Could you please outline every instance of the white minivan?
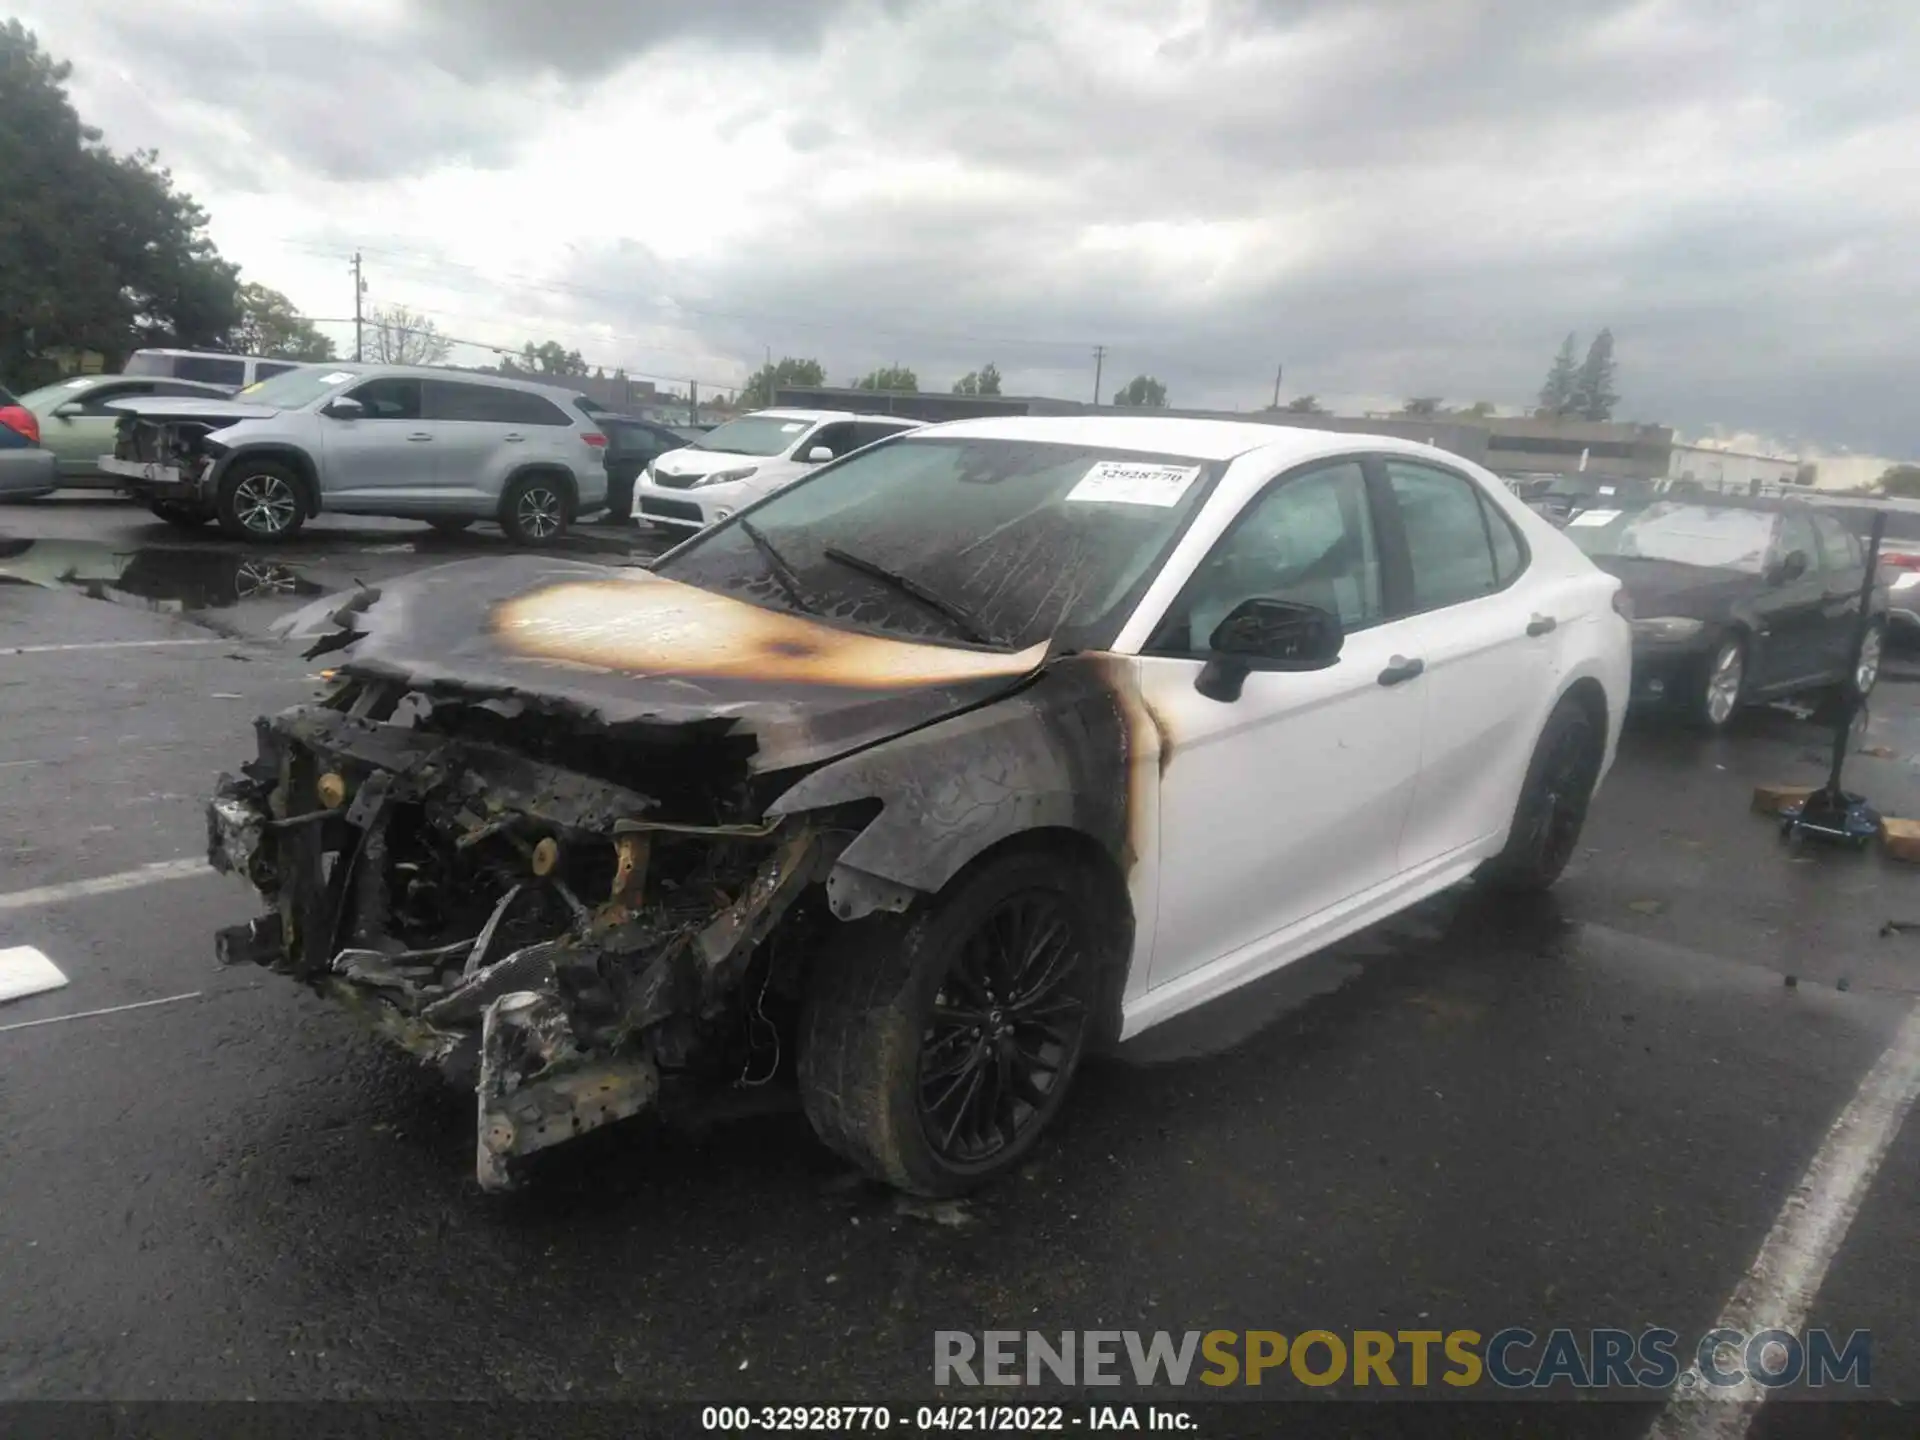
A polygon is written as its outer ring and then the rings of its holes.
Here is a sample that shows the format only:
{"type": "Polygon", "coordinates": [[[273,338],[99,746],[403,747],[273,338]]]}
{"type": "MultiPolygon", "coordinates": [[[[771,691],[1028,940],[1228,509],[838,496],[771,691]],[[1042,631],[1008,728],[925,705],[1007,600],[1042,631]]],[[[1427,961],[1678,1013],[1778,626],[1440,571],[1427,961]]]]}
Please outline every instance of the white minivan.
{"type": "Polygon", "coordinates": [[[121,372],[128,376],[166,377],[218,385],[233,393],[253,383],[297,368],[305,362],[217,352],[157,348],[134,351],[121,372]]]}
{"type": "Polygon", "coordinates": [[[634,484],[632,516],[637,520],[691,532],[721,520],[805,474],[815,466],[894,435],[918,428],[926,422],[905,417],[818,410],[770,409],[751,413],[720,425],[685,448],[663,454],[650,464],[634,484]]]}

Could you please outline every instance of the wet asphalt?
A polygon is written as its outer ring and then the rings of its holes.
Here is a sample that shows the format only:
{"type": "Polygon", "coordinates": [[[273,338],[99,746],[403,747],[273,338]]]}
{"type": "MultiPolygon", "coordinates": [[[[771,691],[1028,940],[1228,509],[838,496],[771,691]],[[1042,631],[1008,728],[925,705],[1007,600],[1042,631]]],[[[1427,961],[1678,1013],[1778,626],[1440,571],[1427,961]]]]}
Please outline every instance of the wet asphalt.
{"type": "MultiPolygon", "coordinates": [[[[472,1107],[282,980],[212,965],[211,931],[255,913],[243,886],[208,873],[117,893],[0,908],[0,946],[37,945],[71,975],[68,989],[0,1006],[0,1026],[196,992],[197,998],[68,1023],[0,1031],[0,1398],[931,1400],[935,1329],[1397,1329],[1707,1328],[1741,1277],[1812,1155],[1920,990],[1920,933],[1881,935],[1886,919],[1920,917],[1916,871],[1879,857],[1786,846],[1748,804],[1755,783],[1818,781],[1828,735],[1814,720],[1766,709],[1711,741],[1651,723],[1632,726],[1567,878],[1541,905],[1515,908],[1455,893],[1141,1038],[1086,1071],[1051,1143],[1013,1180],[959,1205],[910,1203],[847,1173],[785,1105],[689,1133],[636,1122],[554,1153],[522,1195],[482,1197],[471,1178],[472,1107]]],[[[252,716],[305,697],[315,667],[268,637],[269,625],[312,595],[505,546],[484,531],[451,539],[396,522],[328,522],[265,554],[171,531],[134,509],[94,499],[1,510],[0,652],[0,896],[203,853],[202,803],[216,772],[250,754],[252,716]],[[48,649],[158,639],[186,645],[48,649]]],[[[1920,1403],[1920,1122],[1907,1120],[1819,1293],[1814,1323],[1873,1330],[1873,1394],[1920,1403]]],[[[1920,654],[1897,655],[1847,776],[1888,812],[1920,815],[1920,654]]],[[[1622,1405],[1581,1418],[1593,1433],[1641,1434],[1647,1414],[1622,1405]]],[[[632,531],[589,533],[582,553],[625,555],[632,531]]],[[[1761,1433],[1788,1433],[1798,1414],[1770,1415],[1761,1433]]]]}

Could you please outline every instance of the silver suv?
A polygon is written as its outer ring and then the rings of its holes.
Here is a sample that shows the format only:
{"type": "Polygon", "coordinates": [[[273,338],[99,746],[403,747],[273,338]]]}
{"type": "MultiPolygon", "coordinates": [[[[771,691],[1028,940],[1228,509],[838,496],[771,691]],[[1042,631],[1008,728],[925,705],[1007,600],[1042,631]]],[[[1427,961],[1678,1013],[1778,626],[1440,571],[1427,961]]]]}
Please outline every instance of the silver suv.
{"type": "Polygon", "coordinates": [[[512,539],[532,544],[554,541],[576,517],[603,509],[606,499],[605,436],[579,392],[507,378],[440,369],[327,363],[306,366],[249,386],[231,399],[145,397],[111,403],[122,415],[112,456],[103,456],[99,466],[167,522],[194,529],[213,519],[230,535],[261,539],[288,537],[319,511],[415,518],[450,532],[482,520],[497,520],[512,539]]]}

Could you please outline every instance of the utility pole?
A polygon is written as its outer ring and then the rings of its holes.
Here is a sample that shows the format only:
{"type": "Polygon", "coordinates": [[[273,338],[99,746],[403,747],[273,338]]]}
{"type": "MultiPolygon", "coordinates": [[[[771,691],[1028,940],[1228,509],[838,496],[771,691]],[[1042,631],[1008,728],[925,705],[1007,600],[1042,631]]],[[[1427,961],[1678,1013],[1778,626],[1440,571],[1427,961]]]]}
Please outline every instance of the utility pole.
{"type": "Polygon", "coordinates": [[[1101,396],[1101,381],[1105,349],[1104,345],[1095,345],[1094,352],[1096,363],[1096,372],[1094,389],[1093,402],[1096,406],[1100,404],[1101,396]]]}
{"type": "Polygon", "coordinates": [[[352,270],[354,286],[355,362],[361,362],[364,358],[362,300],[365,284],[362,274],[362,258],[360,253],[356,252],[353,257],[352,270]]]}
{"type": "Polygon", "coordinates": [[[1283,371],[1283,366],[1277,366],[1274,387],[1272,409],[1278,411],[1280,404],[1280,396],[1283,371]]]}
{"type": "Polygon", "coordinates": [[[699,403],[698,380],[689,380],[690,394],[689,423],[696,426],[699,421],[699,403]]]}

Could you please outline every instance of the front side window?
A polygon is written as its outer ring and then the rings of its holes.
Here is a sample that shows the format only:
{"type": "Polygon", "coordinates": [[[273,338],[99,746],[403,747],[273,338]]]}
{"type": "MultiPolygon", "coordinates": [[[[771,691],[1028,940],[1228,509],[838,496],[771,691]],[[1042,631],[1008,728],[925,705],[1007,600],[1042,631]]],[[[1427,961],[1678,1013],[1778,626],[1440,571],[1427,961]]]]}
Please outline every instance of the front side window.
{"type": "Polygon", "coordinates": [[[995,647],[1022,648],[1047,639],[1064,648],[1103,648],[1112,639],[1217,479],[1222,463],[1085,446],[999,439],[905,437],[809,473],[745,514],[707,530],[658,562],[655,574],[778,608],[810,609],[829,620],[918,639],[962,641],[970,629],[995,647]],[[875,570],[907,579],[967,618],[959,623],[875,570]],[[798,582],[805,603],[787,593],[754,530],[798,582]]]}
{"type": "Polygon", "coordinates": [[[1780,545],[1780,559],[1797,551],[1803,554],[1807,570],[1817,569],[1820,564],[1820,552],[1817,537],[1811,520],[1805,515],[1796,513],[1783,516],[1780,545]]]}
{"type": "Polygon", "coordinates": [[[1238,606],[1251,598],[1270,598],[1312,605],[1339,616],[1344,630],[1357,630],[1378,621],[1383,613],[1380,562],[1369,510],[1364,472],[1357,461],[1344,461],[1280,480],[1248,505],[1200,564],[1147,647],[1153,653],[1202,657],[1209,652],[1215,627],[1238,606]]]}
{"type": "Polygon", "coordinates": [[[824,448],[831,451],[831,458],[839,458],[859,446],[855,438],[856,428],[852,422],[839,422],[824,425],[806,437],[793,458],[805,460],[817,448],[824,448]]]}
{"type": "Polygon", "coordinates": [[[1405,534],[1411,571],[1413,610],[1422,611],[1451,605],[1492,593],[1501,587],[1490,528],[1476,487],[1464,477],[1413,462],[1387,458],[1384,466],[1405,534]]]}
{"type": "Polygon", "coordinates": [[[366,418],[373,420],[419,420],[422,416],[422,388],[420,380],[392,377],[372,380],[349,392],[349,397],[359,402],[364,408],[366,418]]]}
{"type": "Polygon", "coordinates": [[[1819,542],[1821,565],[1827,571],[1840,572],[1858,568],[1863,562],[1863,557],[1857,549],[1853,537],[1836,521],[1824,515],[1813,516],[1819,542]]]}
{"type": "Polygon", "coordinates": [[[119,412],[108,408],[108,402],[159,393],[166,393],[162,387],[153,381],[135,383],[102,385],[86,393],[82,402],[84,411],[92,415],[116,416],[119,412]]]}

